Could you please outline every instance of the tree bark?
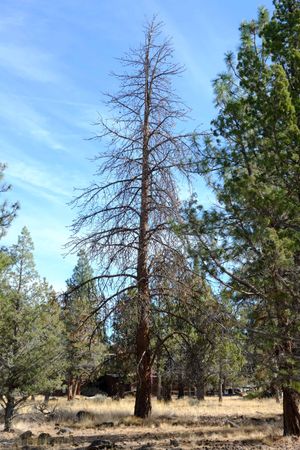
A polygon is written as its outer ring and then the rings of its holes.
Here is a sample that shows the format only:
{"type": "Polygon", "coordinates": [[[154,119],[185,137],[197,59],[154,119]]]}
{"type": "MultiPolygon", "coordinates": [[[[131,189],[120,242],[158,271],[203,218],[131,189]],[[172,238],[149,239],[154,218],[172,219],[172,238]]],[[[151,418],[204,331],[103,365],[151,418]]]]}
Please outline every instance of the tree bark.
{"type": "Polygon", "coordinates": [[[139,281],[138,281],[139,322],[137,332],[136,344],[137,350],[137,387],[135,403],[134,415],[138,417],[145,418],[151,413],[151,365],[150,342],[149,316],[150,302],[150,297],[148,289],[148,281],[146,265],[146,260],[142,254],[139,263],[139,281]]]}
{"type": "Polygon", "coordinates": [[[201,401],[205,399],[205,387],[204,382],[201,378],[197,383],[196,387],[196,398],[201,401]]]}
{"type": "Polygon", "coordinates": [[[218,397],[219,403],[222,403],[223,399],[223,391],[222,386],[222,382],[219,378],[218,387],[218,397]]]}
{"type": "Polygon", "coordinates": [[[77,382],[76,386],[76,390],[75,395],[81,395],[81,383],[80,378],[77,382]]]}
{"type": "Polygon", "coordinates": [[[198,378],[196,381],[195,387],[196,391],[196,398],[199,400],[204,400],[205,394],[205,388],[204,375],[204,371],[202,365],[201,365],[198,371],[198,378]]]}
{"type": "Polygon", "coordinates": [[[76,379],[73,381],[72,390],[72,399],[74,399],[76,395],[78,383],[78,379],[76,379]]]}
{"type": "Polygon", "coordinates": [[[67,398],[68,401],[72,400],[74,396],[73,395],[73,388],[74,380],[69,379],[68,381],[67,398]]]}
{"type": "Polygon", "coordinates": [[[141,418],[147,418],[151,411],[151,366],[149,344],[149,328],[146,321],[140,321],[138,329],[137,338],[137,354],[138,358],[137,367],[137,387],[135,403],[134,415],[141,418]]]}
{"type": "Polygon", "coordinates": [[[284,436],[300,436],[300,415],[299,411],[300,395],[297,391],[290,387],[283,387],[283,410],[284,432],[284,436]]]}
{"type": "Polygon", "coordinates": [[[139,237],[137,268],[138,306],[138,313],[139,313],[136,339],[137,355],[137,386],[134,415],[138,417],[145,418],[151,413],[151,365],[150,342],[150,299],[148,269],[147,265],[148,249],[149,193],[149,121],[151,98],[151,94],[149,90],[149,55],[152,36],[149,31],[147,38],[147,42],[144,67],[145,75],[144,102],[143,139],[142,172],[141,191],[141,205],[140,214],[139,237]]]}
{"type": "Polygon", "coordinates": [[[222,403],[223,399],[223,379],[222,368],[222,364],[220,361],[219,368],[218,386],[218,398],[220,403],[222,403]]]}
{"type": "Polygon", "coordinates": [[[168,377],[164,379],[162,385],[162,393],[163,401],[166,402],[170,402],[172,399],[172,382],[169,377],[168,377]]]}
{"type": "Polygon", "coordinates": [[[179,375],[178,384],[178,399],[183,398],[184,398],[184,385],[182,373],[179,375]]]}
{"type": "Polygon", "coordinates": [[[159,400],[159,402],[162,398],[162,383],[161,374],[158,370],[157,375],[157,400],[159,400]]]}
{"type": "Polygon", "coordinates": [[[277,386],[275,389],[275,395],[276,403],[280,403],[281,399],[281,391],[279,387],[277,386]]]}
{"type": "Polygon", "coordinates": [[[148,286],[148,276],[146,262],[147,247],[145,234],[147,222],[143,223],[143,231],[144,241],[141,237],[141,250],[139,251],[138,272],[138,290],[139,320],[136,340],[137,354],[137,388],[134,415],[138,417],[145,418],[151,413],[151,365],[150,342],[150,328],[149,324],[150,304],[150,296],[148,286]]]}
{"type": "Polygon", "coordinates": [[[7,396],[4,414],[4,431],[8,432],[12,431],[12,422],[14,414],[15,406],[15,400],[13,396],[9,393],[7,396]]]}

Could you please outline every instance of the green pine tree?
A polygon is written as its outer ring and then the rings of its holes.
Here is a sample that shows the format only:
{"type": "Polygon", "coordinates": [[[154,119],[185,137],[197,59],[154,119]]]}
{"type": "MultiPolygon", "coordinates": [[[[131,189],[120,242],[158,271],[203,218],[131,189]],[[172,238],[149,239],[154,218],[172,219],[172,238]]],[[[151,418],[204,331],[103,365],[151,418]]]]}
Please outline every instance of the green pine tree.
{"type": "Polygon", "coordinates": [[[300,423],[297,405],[298,389],[296,389],[299,371],[299,342],[300,317],[299,310],[300,240],[299,236],[300,214],[299,190],[300,180],[300,112],[299,108],[300,88],[299,80],[300,60],[300,5],[298,0],[274,0],[275,9],[271,19],[264,8],[259,11],[258,20],[241,24],[241,42],[236,58],[232,53],[226,56],[227,70],[214,81],[218,114],[212,125],[215,138],[206,139],[202,168],[208,175],[210,183],[216,194],[220,207],[207,212],[200,211],[192,204],[188,214],[188,221],[198,239],[200,253],[207,272],[224,286],[228,296],[250,308],[252,332],[256,334],[257,348],[265,361],[273,361],[274,378],[284,393],[284,434],[300,435],[300,423]]]}
{"type": "Polygon", "coordinates": [[[73,272],[72,277],[66,282],[68,287],[65,299],[64,311],[63,316],[66,328],[68,369],[68,400],[73,399],[76,394],[80,394],[80,390],[83,385],[97,377],[100,372],[105,353],[104,336],[104,329],[101,323],[101,311],[98,310],[97,305],[100,299],[100,295],[93,279],[93,272],[85,252],[81,250],[78,254],[78,260],[73,272]]]}
{"type": "Polygon", "coordinates": [[[9,432],[18,407],[31,395],[44,392],[61,386],[63,374],[64,348],[62,338],[62,324],[60,320],[60,309],[57,303],[53,302],[53,291],[45,281],[41,282],[36,272],[33,257],[33,244],[28,230],[23,228],[17,244],[12,247],[10,254],[11,262],[0,273],[0,400],[5,412],[5,430],[9,432]]]}
{"type": "MultiPolygon", "coordinates": [[[[5,200],[0,203],[0,239],[2,238],[12,221],[15,217],[19,206],[17,202],[10,204],[5,200]]],[[[11,189],[11,185],[2,182],[4,175],[4,171],[6,167],[4,163],[0,163],[0,194],[5,193],[11,189]]]]}

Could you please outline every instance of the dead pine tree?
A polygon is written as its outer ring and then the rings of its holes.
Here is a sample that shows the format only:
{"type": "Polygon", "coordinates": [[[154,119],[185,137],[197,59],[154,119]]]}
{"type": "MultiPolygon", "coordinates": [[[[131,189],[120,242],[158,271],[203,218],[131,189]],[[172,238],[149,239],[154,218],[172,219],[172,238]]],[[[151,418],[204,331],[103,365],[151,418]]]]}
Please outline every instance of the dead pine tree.
{"type": "Polygon", "coordinates": [[[192,143],[195,133],[183,133],[178,130],[178,123],[186,118],[187,109],[173,91],[171,80],[182,72],[182,67],[173,61],[173,51],[170,41],[162,38],[161,25],[154,19],[145,27],[144,41],[137,50],[132,50],[119,60],[124,70],[123,74],[113,74],[121,84],[117,94],[106,94],[107,104],[112,117],[99,119],[100,133],[96,138],[101,138],[106,149],[95,157],[97,181],[82,191],[73,202],[78,209],[78,215],[72,226],[73,234],[70,244],[73,249],[85,248],[88,254],[98,262],[99,272],[95,278],[101,280],[102,291],[106,289],[106,295],[100,306],[105,306],[109,316],[114,310],[118,297],[127,292],[135,292],[138,316],[136,335],[137,387],[134,415],[144,418],[151,413],[151,352],[150,343],[151,321],[151,280],[155,275],[152,268],[155,256],[165,248],[174,249],[176,237],[170,224],[179,218],[179,203],[176,184],[176,170],[187,176],[194,161],[192,143]]]}

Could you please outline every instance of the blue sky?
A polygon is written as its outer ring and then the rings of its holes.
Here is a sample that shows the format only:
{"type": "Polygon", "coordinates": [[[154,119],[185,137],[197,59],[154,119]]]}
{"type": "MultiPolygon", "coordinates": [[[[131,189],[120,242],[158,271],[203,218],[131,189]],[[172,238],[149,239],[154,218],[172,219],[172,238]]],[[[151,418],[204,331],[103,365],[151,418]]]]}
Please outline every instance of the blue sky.
{"type": "MultiPolygon", "coordinates": [[[[3,241],[7,245],[15,242],[21,229],[25,224],[29,229],[35,244],[35,255],[38,271],[43,276],[59,290],[63,289],[65,280],[70,276],[76,260],[75,256],[63,257],[63,246],[67,241],[74,211],[67,205],[74,195],[74,188],[88,185],[96,169],[89,160],[102,146],[101,142],[87,140],[98,131],[92,124],[97,120],[97,113],[102,111],[103,91],[114,91],[116,82],[109,77],[109,72],[119,68],[117,59],[130,47],[135,47],[142,40],[142,28],[146,18],[151,18],[154,13],[163,21],[165,34],[172,37],[177,61],[185,65],[186,71],[176,84],[177,91],[192,111],[191,128],[198,125],[207,127],[214,114],[211,80],[224,68],[224,52],[237,49],[239,38],[238,28],[241,21],[255,18],[258,7],[262,5],[272,9],[272,0],[188,0],[182,1],[156,0],[0,0],[0,161],[7,163],[6,180],[14,186],[9,198],[20,202],[21,207],[18,216],[3,241]]],[[[197,179],[194,185],[203,204],[209,203],[211,197],[202,180],[197,179]]]]}

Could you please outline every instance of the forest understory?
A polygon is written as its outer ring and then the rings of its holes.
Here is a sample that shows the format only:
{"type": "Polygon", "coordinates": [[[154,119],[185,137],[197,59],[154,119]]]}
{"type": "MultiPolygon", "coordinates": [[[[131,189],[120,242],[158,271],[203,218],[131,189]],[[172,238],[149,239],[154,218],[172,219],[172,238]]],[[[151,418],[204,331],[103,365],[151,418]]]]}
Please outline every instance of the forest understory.
{"type": "Polygon", "coordinates": [[[29,401],[14,420],[14,431],[10,433],[0,432],[0,449],[40,450],[48,448],[65,450],[70,449],[85,449],[96,450],[100,449],[169,450],[215,449],[232,450],[265,449],[300,449],[300,440],[296,438],[283,438],[281,406],[274,399],[249,400],[237,397],[225,397],[221,405],[214,396],[200,402],[192,398],[179,400],[175,399],[169,403],[153,401],[153,411],[150,419],[143,420],[132,416],[133,399],[114,400],[99,396],[92,398],[78,397],[70,402],[60,398],[50,400],[48,406],[42,405],[42,398],[37,397],[34,401],[29,401]]]}

